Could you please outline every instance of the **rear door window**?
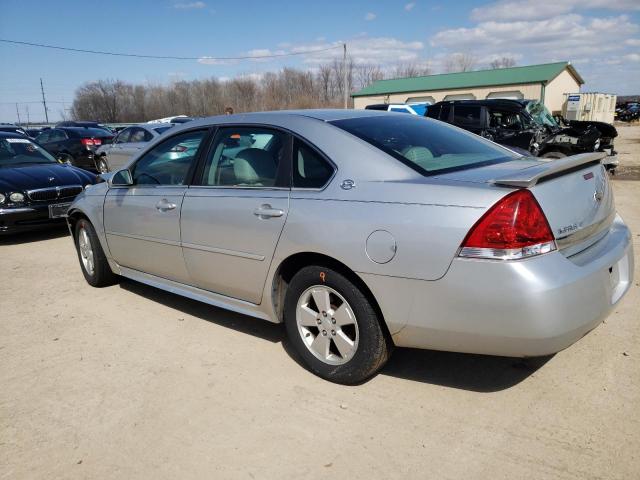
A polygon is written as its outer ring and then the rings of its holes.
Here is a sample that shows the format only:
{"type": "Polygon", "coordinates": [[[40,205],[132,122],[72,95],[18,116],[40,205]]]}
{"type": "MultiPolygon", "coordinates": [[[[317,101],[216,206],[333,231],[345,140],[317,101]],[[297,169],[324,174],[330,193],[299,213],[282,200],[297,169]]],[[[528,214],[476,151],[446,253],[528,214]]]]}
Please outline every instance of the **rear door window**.
{"type": "Polygon", "coordinates": [[[481,107],[477,106],[455,105],[454,108],[454,124],[458,125],[471,126],[475,126],[479,125],[480,121],[481,107]]]}
{"type": "Polygon", "coordinates": [[[293,153],[293,188],[322,188],[329,181],[333,174],[334,169],[317,151],[298,139],[295,139],[293,153]]]}

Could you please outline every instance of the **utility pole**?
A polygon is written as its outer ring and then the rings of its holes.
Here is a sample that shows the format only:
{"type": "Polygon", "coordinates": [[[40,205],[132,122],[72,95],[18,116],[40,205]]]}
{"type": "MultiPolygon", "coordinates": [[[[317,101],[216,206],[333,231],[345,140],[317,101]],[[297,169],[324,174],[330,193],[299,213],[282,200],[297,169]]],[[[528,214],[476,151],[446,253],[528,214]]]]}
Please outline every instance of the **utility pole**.
{"type": "Polygon", "coordinates": [[[31,125],[30,124],[30,117],[29,110],[29,106],[27,103],[26,107],[27,121],[27,126],[31,125]]]}
{"type": "Polygon", "coordinates": [[[348,87],[348,83],[347,60],[347,46],[345,42],[343,45],[343,81],[344,103],[344,108],[348,110],[348,100],[349,96],[348,87]]]}
{"type": "Polygon", "coordinates": [[[44,110],[46,122],[48,124],[49,122],[48,117],[48,113],[46,103],[45,95],[43,85],[42,78],[40,78],[41,90],[42,95],[42,99],[44,110]]]}
{"type": "Polygon", "coordinates": [[[18,121],[18,126],[21,123],[19,110],[18,103],[14,104],[16,105],[16,110],[18,121]]]}

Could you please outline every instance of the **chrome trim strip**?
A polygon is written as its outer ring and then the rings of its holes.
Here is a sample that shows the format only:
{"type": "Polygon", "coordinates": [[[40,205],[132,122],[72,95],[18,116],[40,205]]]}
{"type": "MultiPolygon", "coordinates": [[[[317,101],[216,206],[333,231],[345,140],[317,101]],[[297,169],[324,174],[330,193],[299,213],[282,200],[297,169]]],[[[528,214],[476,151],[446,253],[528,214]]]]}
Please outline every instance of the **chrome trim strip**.
{"type": "Polygon", "coordinates": [[[3,208],[5,209],[0,208],[0,215],[5,214],[19,213],[23,213],[36,212],[36,209],[23,207],[25,208],[3,208]]]}
{"type": "Polygon", "coordinates": [[[129,238],[146,241],[150,241],[150,242],[168,245],[175,246],[181,246],[179,241],[176,241],[161,239],[155,237],[151,237],[131,234],[127,234],[109,231],[105,231],[106,234],[120,237],[129,238]]]}
{"type": "Polygon", "coordinates": [[[560,251],[580,243],[585,240],[602,232],[603,231],[608,229],[614,222],[616,216],[616,212],[614,209],[609,215],[600,221],[577,231],[567,236],[555,239],[560,251]]]}
{"type": "Polygon", "coordinates": [[[191,249],[196,250],[227,255],[250,259],[252,260],[263,261],[265,260],[265,256],[248,253],[244,252],[225,249],[218,248],[195,244],[187,243],[182,243],[182,247],[191,249]]]}
{"type": "Polygon", "coordinates": [[[528,258],[550,252],[556,250],[555,242],[551,241],[525,247],[521,248],[505,249],[480,248],[472,247],[462,247],[458,254],[459,257],[495,260],[515,260],[528,258]]]}

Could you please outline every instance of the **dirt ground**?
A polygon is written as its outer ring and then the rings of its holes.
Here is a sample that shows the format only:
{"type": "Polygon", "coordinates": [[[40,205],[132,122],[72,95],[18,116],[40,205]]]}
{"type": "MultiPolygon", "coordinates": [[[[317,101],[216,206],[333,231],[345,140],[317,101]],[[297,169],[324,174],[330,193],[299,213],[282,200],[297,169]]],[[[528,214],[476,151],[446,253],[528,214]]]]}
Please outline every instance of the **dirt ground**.
{"type": "MultiPolygon", "coordinates": [[[[230,313],[129,281],[104,289],[92,289],[83,280],[70,238],[64,230],[0,240],[0,479],[63,479],[322,478],[627,479],[640,478],[640,273],[637,265],[634,285],[604,324],[570,348],[550,358],[524,362],[515,359],[398,349],[382,373],[361,386],[345,387],[322,381],[297,364],[286,344],[283,327],[230,313]]],[[[618,209],[634,232],[635,257],[640,260],[640,181],[614,180],[618,209]]],[[[617,146],[624,166],[640,165],[640,126],[622,128],[617,146]]]]}

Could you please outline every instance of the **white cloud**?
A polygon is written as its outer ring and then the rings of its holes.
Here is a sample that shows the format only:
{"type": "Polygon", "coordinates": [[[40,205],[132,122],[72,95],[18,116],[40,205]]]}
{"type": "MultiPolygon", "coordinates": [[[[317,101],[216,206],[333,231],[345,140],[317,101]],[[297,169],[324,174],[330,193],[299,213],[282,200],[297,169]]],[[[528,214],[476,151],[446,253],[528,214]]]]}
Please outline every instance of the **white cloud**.
{"type": "Polygon", "coordinates": [[[544,20],[526,21],[502,22],[491,21],[478,23],[475,27],[444,30],[433,36],[431,40],[432,46],[472,52],[476,54],[489,54],[508,45],[510,49],[520,51],[531,57],[552,60],[563,60],[586,56],[601,55],[624,48],[624,42],[639,30],[638,25],[632,23],[626,15],[611,17],[589,19],[573,13],[544,20]]]}
{"type": "Polygon", "coordinates": [[[409,2],[411,3],[407,3],[404,7],[404,10],[408,12],[412,10],[415,7],[416,3],[414,2],[409,2]]]}
{"type": "Polygon", "coordinates": [[[623,57],[624,60],[635,62],[640,62],[640,54],[634,53],[630,53],[632,54],[628,54],[623,57]]]}
{"type": "MultiPolygon", "coordinates": [[[[390,37],[357,37],[347,41],[347,53],[356,64],[395,64],[403,62],[414,62],[418,60],[424,47],[423,43],[418,41],[406,42],[390,37]]],[[[315,43],[297,46],[290,51],[295,52],[305,52],[303,63],[325,63],[342,58],[342,51],[339,47],[344,42],[338,41],[331,43],[315,43]],[[331,47],[337,47],[331,50],[325,50],[331,47]]]]}
{"type": "Polygon", "coordinates": [[[636,0],[499,0],[480,7],[474,8],[471,12],[471,19],[478,21],[495,21],[530,20],[548,18],[572,12],[576,10],[583,12],[589,9],[598,9],[622,11],[640,10],[640,2],[636,0]]]}
{"type": "Polygon", "coordinates": [[[364,19],[367,21],[371,21],[374,20],[377,16],[375,13],[369,12],[365,15],[364,19]]]}
{"type": "Polygon", "coordinates": [[[206,3],[202,1],[194,1],[196,2],[182,3],[176,3],[172,6],[177,9],[202,9],[206,7],[206,3]]]}
{"type": "Polygon", "coordinates": [[[633,38],[635,39],[627,39],[625,42],[625,44],[631,46],[635,46],[640,47],[640,39],[637,39],[633,38]]]}

